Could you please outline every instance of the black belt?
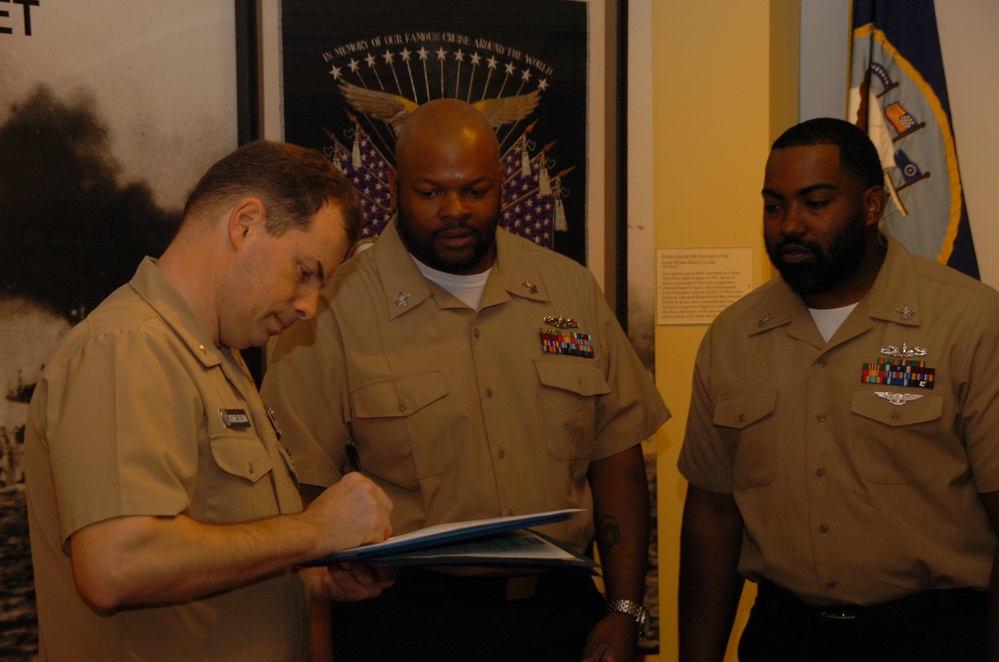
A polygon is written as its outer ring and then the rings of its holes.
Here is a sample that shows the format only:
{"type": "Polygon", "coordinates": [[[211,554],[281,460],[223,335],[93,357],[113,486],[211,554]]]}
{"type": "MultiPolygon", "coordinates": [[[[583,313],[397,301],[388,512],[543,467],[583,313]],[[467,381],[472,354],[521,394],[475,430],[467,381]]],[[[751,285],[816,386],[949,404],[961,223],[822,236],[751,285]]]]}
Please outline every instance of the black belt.
{"type": "Polygon", "coordinates": [[[512,601],[528,599],[543,594],[561,592],[565,586],[583,579],[593,581],[587,576],[568,573],[548,572],[537,574],[509,576],[459,576],[429,570],[416,566],[400,568],[397,573],[395,585],[388,590],[401,592],[416,591],[437,596],[482,601],[512,601]]]}
{"type": "Polygon", "coordinates": [[[886,602],[864,606],[851,604],[822,606],[806,604],[792,592],[786,590],[767,580],[761,580],[758,591],[761,608],[778,608],[785,613],[791,613],[801,618],[831,624],[858,624],[911,618],[918,615],[978,606],[986,609],[987,595],[984,591],[968,588],[928,590],[886,602]]]}

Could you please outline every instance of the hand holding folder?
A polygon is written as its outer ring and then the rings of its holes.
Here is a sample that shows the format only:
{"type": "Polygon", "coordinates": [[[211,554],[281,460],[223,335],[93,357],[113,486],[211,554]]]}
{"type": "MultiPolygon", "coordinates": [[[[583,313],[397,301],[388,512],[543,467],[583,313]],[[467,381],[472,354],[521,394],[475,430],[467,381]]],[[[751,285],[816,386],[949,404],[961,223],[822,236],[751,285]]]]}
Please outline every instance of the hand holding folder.
{"type": "Polygon", "coordinates": [[[471,565],[533,567],[555,570],[595,573],[597,567],[593,560],[566,548],[560,543],[546,536],[526,528],[565,520],[583,510],[577,509],[566,509],[519,516],[511,516],[436,525],[412,532],[392,537],[383,542],[344,550],[314,561],[307,565],[328,565],[353,561],[382,566],[421,565],[471,565]]]}

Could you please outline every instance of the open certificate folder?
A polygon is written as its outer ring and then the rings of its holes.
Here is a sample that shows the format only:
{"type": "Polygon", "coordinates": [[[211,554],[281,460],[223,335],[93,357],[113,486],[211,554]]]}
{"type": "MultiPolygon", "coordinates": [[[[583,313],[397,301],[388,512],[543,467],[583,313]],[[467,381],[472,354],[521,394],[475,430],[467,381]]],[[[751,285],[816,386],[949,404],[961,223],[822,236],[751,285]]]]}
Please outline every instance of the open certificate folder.
{"type": "Polygon", "coordinates": [[[566,509],[520,516],[511,516],[436,525],[390,538],[383,542],[344,550],[315,561],[307,565],[325,565],[353,561],[382,566],[427,565],[462,565],[509,566],[594,573],[597,566],[593,560],[566,548],[553,539],[526,528],[565,520],[582,509],[566,509]]]}

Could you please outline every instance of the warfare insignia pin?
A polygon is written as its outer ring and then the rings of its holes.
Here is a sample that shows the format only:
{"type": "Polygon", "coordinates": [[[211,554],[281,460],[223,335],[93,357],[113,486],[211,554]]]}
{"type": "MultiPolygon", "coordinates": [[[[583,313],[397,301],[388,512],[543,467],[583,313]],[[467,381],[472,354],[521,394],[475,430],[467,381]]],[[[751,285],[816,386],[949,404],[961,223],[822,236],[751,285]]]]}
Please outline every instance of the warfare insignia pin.
{"type": "Polygon", "coordinates": [[[898,406],[902,406],[911,401],[917,400],[923,397],[921,394],[901,393],[878,391],[875,393],[880,397],[887,400],[891,405],[898,406]]]}
{"type": "Polygon", "coordinates": [[[902,320],[911,320],[917,312],[904,305],[894,309],[899,315],[902,320]]]}
{"type": "Polygon", "coordinates": [[[538,294],[538,288],[536,284],[532,282],[528,277],[522,284],[531,294],[538,294]]]}
{"type": "Polygon", "coordinates": [[[398,307],[404,307],[408,306],[408,300],[412,295],[408,293],[404,293],[400,291],[396,298],[394,300],[395,305],[398,307]]]}
{"type": "Polygon", "coordinates": [[[557,316],[546,316],[543,321],[545,323],[558,329],[577,328],[579,327],[578,322],[573,319],[559,315],[557,316]]]}
{"type": "Polygon", "coordinates": [[[772,315],[768,312],[767,314],[758,321],[758,328],[765,328],[773,319],[772,315]]]}
{"type": "Polygon", "coordinates": [[[885,355],[900,358],[910,358],[916,356],[924,356],[927,354],[927,350],[917,346],[909,349],[904,342],[901,348],[891,345],[881,348],[881,353],[885,355]]]}

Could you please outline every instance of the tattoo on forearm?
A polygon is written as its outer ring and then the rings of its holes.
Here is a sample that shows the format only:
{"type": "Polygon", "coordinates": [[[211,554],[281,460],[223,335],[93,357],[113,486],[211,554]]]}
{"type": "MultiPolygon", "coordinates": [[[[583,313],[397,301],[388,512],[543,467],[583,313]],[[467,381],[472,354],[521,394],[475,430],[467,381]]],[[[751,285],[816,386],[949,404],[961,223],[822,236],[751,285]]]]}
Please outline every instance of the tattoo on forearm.
{"type": "Polygon", "coordinates": [[[609,555],[613,547],[622,541],[622,535],[620,526],[616,518],[612,516],[604,516],[595,521],[596,535],[597,543],[602,554],[609,555]]]}

